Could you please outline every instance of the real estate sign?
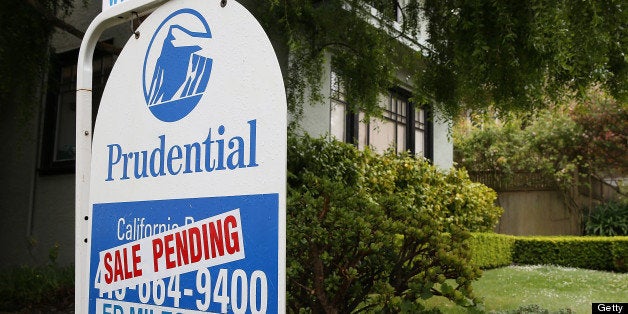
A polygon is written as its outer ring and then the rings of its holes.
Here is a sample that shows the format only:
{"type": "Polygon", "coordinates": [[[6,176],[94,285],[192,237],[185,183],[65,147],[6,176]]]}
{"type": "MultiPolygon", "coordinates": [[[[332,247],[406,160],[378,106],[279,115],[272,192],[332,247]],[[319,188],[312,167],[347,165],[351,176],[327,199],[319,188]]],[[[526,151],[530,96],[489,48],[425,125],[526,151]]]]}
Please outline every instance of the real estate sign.
{"type": "Polygon", "coordinates": [[[195,0],[177,0],[166,3],[150,14],[139,28],[140,38],[131,37],[118,58],[106,86],[98,112],[93,138],[90,187],[91,225],[89,274],[89,312],[118,314],[141,313],[270,313],[283,312],[285,307],[285,198],[286,166],[286,98],[278,62],[268,38],[253,16],[237,2],[230,0],[224,8],[219,1],[195,0]]]}

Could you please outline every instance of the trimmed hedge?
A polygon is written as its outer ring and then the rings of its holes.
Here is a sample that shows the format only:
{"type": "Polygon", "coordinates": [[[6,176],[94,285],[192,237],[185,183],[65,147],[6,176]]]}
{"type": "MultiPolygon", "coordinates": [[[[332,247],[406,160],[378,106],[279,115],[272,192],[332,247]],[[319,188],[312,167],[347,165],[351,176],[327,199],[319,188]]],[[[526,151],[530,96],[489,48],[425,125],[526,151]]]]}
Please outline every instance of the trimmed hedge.
{"type": "Polygon", "coordinates": [[[494,268],[509,265],[509,263],[534,265],[541,264],[548,264],[569,267],[622,272],[628,272],[628,237],[595,237],[555,236],[519,237],[497,234],[475,233],[469,241],[472,252],[472,261],[481,268],[494,268]]]}
{"type": "Polygon", "coordinates": [[[491,233],[473,233],[471,238],[469,240],[469,244],[471,252],[471,262],[483,269],[487,269],[507,266],[513,263],[513,250],[516,238],[513,236],[491,233]]]}

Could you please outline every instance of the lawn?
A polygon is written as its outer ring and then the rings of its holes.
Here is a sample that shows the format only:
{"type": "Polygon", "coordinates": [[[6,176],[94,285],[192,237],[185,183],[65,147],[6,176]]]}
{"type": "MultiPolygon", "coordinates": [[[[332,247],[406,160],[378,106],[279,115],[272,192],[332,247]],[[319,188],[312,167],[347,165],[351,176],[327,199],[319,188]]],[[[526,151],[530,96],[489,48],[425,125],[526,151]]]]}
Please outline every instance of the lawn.
{"type": "MultiPolygon", "coordinates": [[[[554,312],[569,310],[573,313],[590,313],[592,302],[628,302],[628,274],[624,274],[553,266],[512,266],[485,271],[481,279],[473,285],[475,294],[484,300],[483,308],[485,312],[496,312],[514,310],[526,306],[537,305],[541,308],[554,312]]],[[[426,306],[439,308],[443,313],[470,313],[483,312],[473,309],[468,310],[454,305],[443,298],[432,298],[426,302],[426,306]]]]}

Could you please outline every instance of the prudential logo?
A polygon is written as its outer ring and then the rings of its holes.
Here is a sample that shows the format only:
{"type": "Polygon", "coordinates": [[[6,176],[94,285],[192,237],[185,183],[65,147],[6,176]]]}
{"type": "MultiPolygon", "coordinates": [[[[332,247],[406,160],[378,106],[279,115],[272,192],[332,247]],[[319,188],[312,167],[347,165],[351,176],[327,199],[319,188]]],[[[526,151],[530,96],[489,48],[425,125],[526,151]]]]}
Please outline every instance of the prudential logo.
{"type": "Polygon", "coordinates": [[[196,107],[207,87],[212,69],[212,60],[210,56],[211,34],[209,26],[206,21],[200,13],[191,9],[181,9],[168,16],[158,27],[149,44],[144,61],[143,74],[143,90],[146,103],[153,115],[160,120],[167,122],[175,122],[185,117],[196,107]]]}

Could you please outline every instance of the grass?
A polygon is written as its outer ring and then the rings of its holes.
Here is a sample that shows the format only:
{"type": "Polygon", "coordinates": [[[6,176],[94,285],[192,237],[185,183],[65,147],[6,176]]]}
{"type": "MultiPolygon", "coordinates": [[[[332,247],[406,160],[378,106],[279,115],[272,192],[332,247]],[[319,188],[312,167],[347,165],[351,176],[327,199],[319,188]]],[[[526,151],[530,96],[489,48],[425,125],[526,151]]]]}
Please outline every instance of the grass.
{"type": "Polygon", "coordinates": [[[455,305],[443,298],[433,298],[427,301],[426,305],[431,308],[438,308],[444,313],[508,312],[527,307],[545,309],[551,313],[558,312],[591,313],[591,302],[628,302],[628,274],[624,274],[553,266],[512,266],[492,270],[485,271],[481,279],[473,285],[475,294],[484,300],[482,311],[475,309],[466,309],[455,305]]]}

